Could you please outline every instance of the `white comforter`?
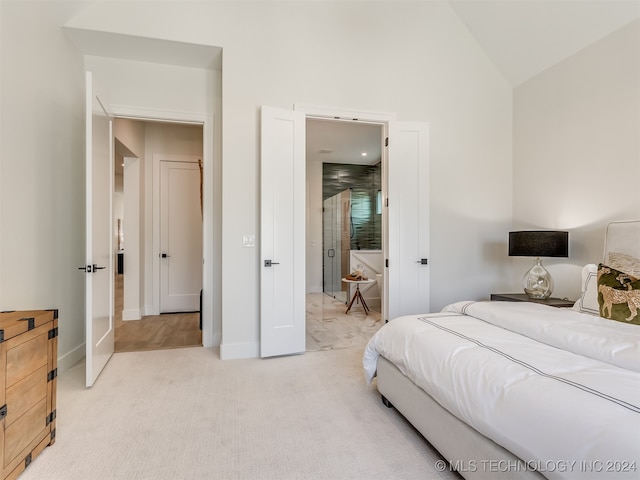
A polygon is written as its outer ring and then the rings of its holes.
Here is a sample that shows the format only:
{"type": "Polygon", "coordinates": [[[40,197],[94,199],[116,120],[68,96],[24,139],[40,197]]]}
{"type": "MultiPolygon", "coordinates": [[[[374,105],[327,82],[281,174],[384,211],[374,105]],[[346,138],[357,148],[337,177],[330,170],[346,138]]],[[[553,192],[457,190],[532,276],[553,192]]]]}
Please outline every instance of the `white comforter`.
{"type": "Polygon", "coordinates": [[[396,318],[379,330],[367,345],[363,360],[366,380],[370,383],[375,375],[377,356],[382,355],[450,412],[510,451],[549,478],[640,478],[640,327],[604,319],[569,310],[528,303],[502,302],[460,302],[446,307],[441,313],[396,318]]]}

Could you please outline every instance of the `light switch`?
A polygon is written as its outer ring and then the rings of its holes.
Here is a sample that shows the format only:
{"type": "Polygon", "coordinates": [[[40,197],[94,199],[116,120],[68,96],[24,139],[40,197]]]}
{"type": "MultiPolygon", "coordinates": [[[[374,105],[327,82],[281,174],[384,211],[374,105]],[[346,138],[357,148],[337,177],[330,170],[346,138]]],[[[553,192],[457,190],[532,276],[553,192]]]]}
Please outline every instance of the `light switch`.
{"type": "Polygon", "coordinates": [[[243,235],[242,239],[242,243],[243,247],[254,247],[255,245],[255,239],[254,235],[243,235]]]}

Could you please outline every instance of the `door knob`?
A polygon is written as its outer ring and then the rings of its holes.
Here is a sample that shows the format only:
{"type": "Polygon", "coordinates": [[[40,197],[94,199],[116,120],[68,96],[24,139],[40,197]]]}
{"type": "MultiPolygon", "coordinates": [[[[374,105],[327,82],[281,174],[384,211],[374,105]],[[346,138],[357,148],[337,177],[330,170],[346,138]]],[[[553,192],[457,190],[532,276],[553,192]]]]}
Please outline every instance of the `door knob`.
{"type": "Polygon", "coordinates": [[[98,270],[105,269],[106,267],[101,266],[97,266],[97,264],[90,264],[85,266],[77,268],[80,270],[84,270],[87,273],[94,273],[98,270]]]}
{"type": "Polygon", "coordinates": [[[270,260],[265,260],[264,262],[264,266],[267,267],[271,267],[273,265],[277,265],[280,263],[278,262],[273,262],[270,260]]]}
{"type": "Polygon", "coordinates": [[[161,253],[160,256],[162,258],[168,258],[171,256],[165,253],[161,253]]]}

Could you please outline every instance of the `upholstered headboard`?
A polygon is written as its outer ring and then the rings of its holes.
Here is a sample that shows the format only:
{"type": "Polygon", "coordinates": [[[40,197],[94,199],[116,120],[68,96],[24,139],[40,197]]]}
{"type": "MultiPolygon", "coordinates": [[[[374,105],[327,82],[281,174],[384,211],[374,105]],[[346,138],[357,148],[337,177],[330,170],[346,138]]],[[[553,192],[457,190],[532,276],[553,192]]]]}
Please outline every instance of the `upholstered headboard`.
{"type": "MultiPolygon", "coordinates": [[[[629,255],[636,258],[640,258],[640,221],[619,221],[610,223],[607,227],[605,235],[604,252],[602,262],[606,265],[611,265],[609,254],[614,253],[629,255]]],[[[574,309],[584,313],[600,316],[600,310],[598,298],[598,266],[595,264],[588,264],[583,267],[582,272],[582,293],[580,298],[576,303],[574,309]]]]}
{"type": "Polygon", "coordinates": [[[609,264],[609,252],[616,252],[626,254],[640,259],[640,220],[634,221],[621,221],[611,222],[607,227],[605,238],[603,263],[609,264]]]}

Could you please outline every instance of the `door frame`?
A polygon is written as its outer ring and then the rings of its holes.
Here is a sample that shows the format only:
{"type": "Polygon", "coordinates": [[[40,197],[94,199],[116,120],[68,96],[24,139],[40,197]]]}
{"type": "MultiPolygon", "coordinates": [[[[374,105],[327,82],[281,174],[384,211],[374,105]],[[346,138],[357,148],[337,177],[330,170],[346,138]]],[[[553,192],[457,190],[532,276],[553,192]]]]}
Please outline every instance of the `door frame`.
{"type": "MultiPolygon", "coordinates": [[[[214,308],[219,281],[216,281],[216,273],[214,268],[216,255],[216,239],[220,233],[216,227],[215,216],[216,209],[215,200],[217,193],[213,191],[215,175],[220,173],[215,171],[214,156],[214,114],[168,111],[121,105],[111,105],[114,117],[138,120],[151,122],[158,121],[178,124],[183,123],[201,125],[203,130],[203,184],[213,186],[203,189],[203,252],[202,335],[203,347],[212,347],[220,343],[221,337],[221,331],[215,331],[215,326],[218,309],[214,312],[214,308]]],[[[147,305],[144,310],[151,309],[152,305],[147,305]]],[[[220,325],[221,321],[216,322],[220,325]]]]}
{"type": "MultiPolygon", "coordinates": [[[[381,141],[383,145],[381,152],[381,185],[382,205],[385,205],[388,194],[388,149],[384,147],[384,139],[389,137],[389,123],[396,120],[396,113],[390,113],[354,110],[336,107],[329,107],[313,105],[295,104],[293,110],[305,113],[305,119],[320,119],[338,122],[352,122],[376,124],[381,126],[381,141]]],[[[383,260],[389,257],[388,209],[382,208],[382,242],[383,260]]],[[[388,320],[388,269],[382,268],[384,290],[381,294],[381,301],[383,308],[381,315],[383,319],[388,320]]]]}

